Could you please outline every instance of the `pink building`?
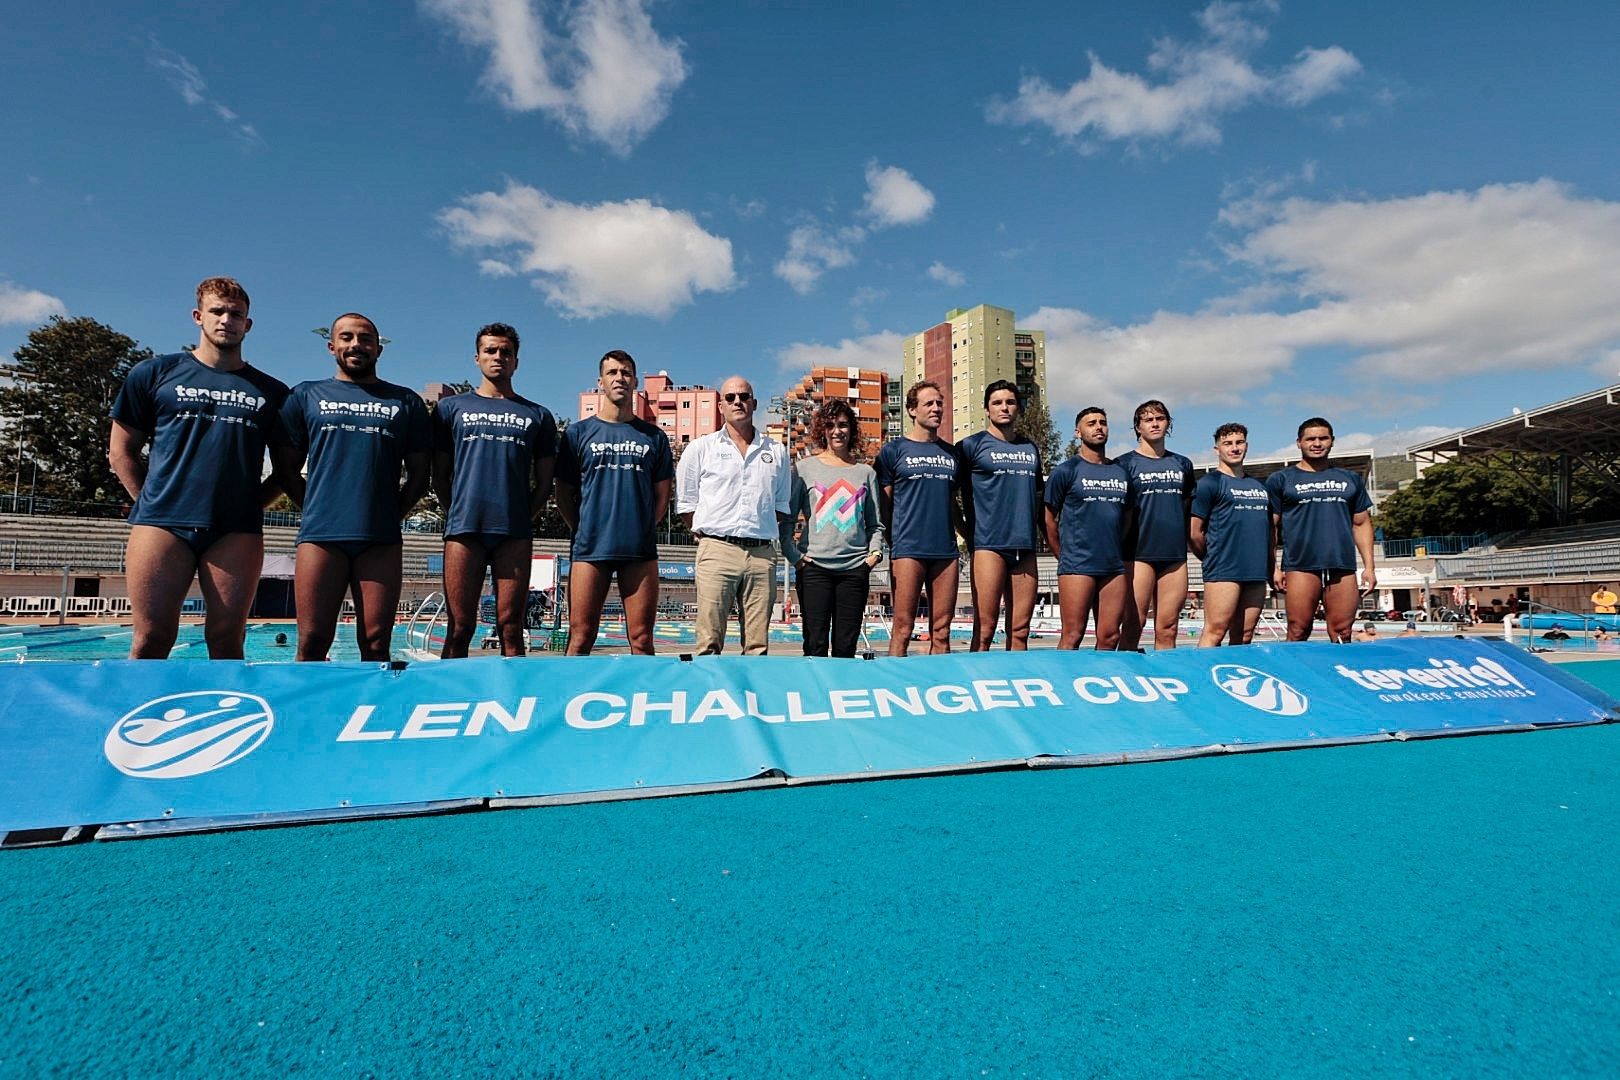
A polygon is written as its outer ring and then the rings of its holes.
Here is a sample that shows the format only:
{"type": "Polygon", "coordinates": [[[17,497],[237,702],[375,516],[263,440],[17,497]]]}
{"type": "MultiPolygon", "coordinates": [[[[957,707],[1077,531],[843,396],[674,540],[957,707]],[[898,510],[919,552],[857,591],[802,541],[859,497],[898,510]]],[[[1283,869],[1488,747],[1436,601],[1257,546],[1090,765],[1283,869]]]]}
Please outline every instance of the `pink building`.
{"type": "MultiPolygon", "coordinates": [[[[698,385],[677,387],[664,370],[657,374],[646,376],[634,399],[634,409],[637,416],[660,427],[666,434],[673,446],[683,446],[698,437],[719,430],[719,391],[698,385]]],[[[579,415],[581,419],[596,415],[600,402],[600,393],[594,390],[579,394],[579,415]]]]}

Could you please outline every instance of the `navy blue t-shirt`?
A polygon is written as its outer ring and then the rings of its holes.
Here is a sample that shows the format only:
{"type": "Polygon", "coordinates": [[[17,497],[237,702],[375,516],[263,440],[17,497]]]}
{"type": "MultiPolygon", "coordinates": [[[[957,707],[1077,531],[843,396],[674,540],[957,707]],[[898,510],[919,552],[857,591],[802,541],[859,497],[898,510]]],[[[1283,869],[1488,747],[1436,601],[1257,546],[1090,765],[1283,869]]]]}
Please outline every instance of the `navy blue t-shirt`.
{"type": "Polygon", "coordinates": [[[951,508],[955,496],[957,465],[954,446],[943,440],[923,442],[902,437],[885,442],[879,453],[874,467],[879,486],[892,489],[891,557],[918,559],[954,558],[958,555],[951,508]]]}
{"type": "Polygon", "coordinates": [[[654,485],[674,477],[673,459],[667,435],[656,426],[637,418],[620,424],[592,417],[571,424],[563,434],[557,462],[556,480],[580,490],[579,525],[573,538],[571,557],[577,561],[649,560],[657,557],[655,530],[659,522],[654,518],[654,485]]]}
{"type": "Polygon", "coordinates": [[[488,398],[469,392],[440,399],[433,410],[435,451],[452,454],[451,502],[446,519],[445,535],[479,534],[520,537],[533,536],[532,511],[533,468],[535,460],[555,456],[557,439],[556,422],[547,408],[522,398],[488,398]]]}
{"type": "Polygon", "coordinates": [[[1100,577],[1121,573],[1125,570],[1124,530],[1132,499],[1127,471],[1115,461],[1097,465],[1075,455],[1056,466],[1048,480],[1045,490],[1045,503],[1059,516],[1059,574],[1081,574],[1100,577]]]}
{"type": "Polygon", "coordinates": [[[289,392],[284,383],[248,365],[226,373],[203,364],[188,351],[144,360],[130,371],[112,407],[111,417],[128,428],[151,436],[148,472],[129,519],[134,525],[262,533],[261,483],[266,445],[276,428],[277,414],[289,392]]]}
{"type": "Polygon", "coordinates": [[[1269,494],[1265,485],[1253,477],[1233,477],[1217,470],[1206,474],[1198,480],[1193,497],[1191,514],[1205,522],[1206,553],[1202,561],[1202,577],[1205,582],[1263,582],[1271,580],[1271,568],[1269,556],[1271,524],[1269,494]]]}
{"type": "Polygon", "coordinates": [[[431,451],[430,416],[421,398],[409,388],[384,382],[364,384],[328,379],[301,383],[292,390],[282,410],[277,440],[307,457],[307,485],[298,541],[394,543],[401,539],[400,480],[406,455],[431,451]]]}
{"type": "Polygon", "coordinates": [[[972,434],[956,445],[962,501],[973,549],[1000,551],[1032,551],[1036,548],[1040,454],[1033,441],[1021,435],[1008,442],[986,431],[972,434]]]}
{"type": "Polygon", "coordinates": [[[1194,488],[1194,468],[1190,459],[1169,451],[1161,458],[1150,457],[1133,450],[1120,455],[1115,460],[1128,473],[1136,512],[1136,528],[1133,547],[1135,560],[1154,563],[1185,561],[1188,550],[1188,518],[1186,507],[1194,488]]]}
{"type": "Polygon", "coordinates": [[[1335,467],[1312,473],[1293,465],[1269,476],[1266,481],[1272,512],[1281,516],[1284,570],[1319,571],[1355,569],[1356,561],[1352,516],[1371,508],[1371,501],[1358,474],[1335,467]]]}

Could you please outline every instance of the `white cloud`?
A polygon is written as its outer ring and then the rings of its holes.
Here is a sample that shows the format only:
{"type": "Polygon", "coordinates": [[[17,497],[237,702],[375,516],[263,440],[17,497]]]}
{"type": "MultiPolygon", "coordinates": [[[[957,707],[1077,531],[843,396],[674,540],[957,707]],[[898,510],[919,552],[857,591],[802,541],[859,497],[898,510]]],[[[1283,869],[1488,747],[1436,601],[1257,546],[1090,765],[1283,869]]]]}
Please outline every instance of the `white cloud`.
{"type": "Polygon", "coordinates": [[[0,325],[17,324],[30,325],[42,322],[53,315],[66,315],[66,307],[60,299],[39,291],[23,289],[9,282],[0,280],[0,325]]]}
{"type": "Polygon", "coordinates": [[[1346,403],[1354,402],[1356,386],[1389,382],[1413,384],[1592,362],[1620,344],[1620,305],[1614,304],[1612,283],[1620,280],[1620,203],[1578,198],[1564,185],[1543,181],[1392,199],[1328,202],[1284,198],[1244,218],[1246,229],[1225,251],[1234,269],[1255,275],[1256,281],[1193,312],[1160,311],[1138,324],[1112,325],[1076,308],[1045,307],[1020,320],[1022,325],[1047,331],[1048,376],[1056,396],[1067,402],[1096,399],[1117,406],[1173,392],[1184,403],[1231,403],[1289,370],[1303,353],[1344,358],[1334,370],[1345,380],[1346,403]]]}
{"type": "Polygon", "coordinates": [[[949,267],[940,262],[936,261],[928,267],[926,272],[928,277],[933,280],[953,288],[959,288],[965,285],[966,281],[965,275],[959,271],[949,267]]]}
{"type": "MultiPolygon", "coordinates": [[[[1403,454],[1413,445],[1449,434],[1455,429],[1441,426],[1423,425],[1409,428],[1394,428],[1374,433],[1336,431],[1334,449],[1336,453],[1371,450],[1378,456],[1403,454]]],[[[1257,460],[1298,458],[1298,446],[1293,442],[1289,442],[1269,453],[1251,455],[1257,460]]]]}
{"type": "Polygon", "coordinates": [[[160,73],[188,106],[200,107],[213,114],[228,126],[233,136],[246,148],[250,149],[264,146],[264,141],[253,125],[246,122],[231,108],[209,96],[207,83],[197,68],[182,55],[167,48],[153,35],[147,38],[147,61],[152,68],[160,73]]]}
{"type": "Polygon", "coordinates": [[[865,211],[877,227],[919,224],[931,215],[935,202],[935,196],[904,169],[892,166],[881,167],[874,161],[867,164],[865,175],[868,187],[865,197],[865,211]]]}
{"type": "Polygon", "coordinates": [[[670,210],[643,199],[590,205],[566,203],[534,188],[510,182],[503,192],[485,192],[463,198],[458,206],[441,210],[438,217],[456,247],[470,251],[496,253],[479,264],[482,272],[499,276],[505,271],[529,275],[550,303],[571,315],[588,318],[617,313],[665,316],[692,302],[697,292],[729,290],[735,283],[730,240],[706,232],[688,212],[670,210]]]}
{"type": "Polygon", "coordinates": [[[935,203],[935,196],[901,167],[879,165],[874,160],[866,166],[865,175],[867,186],[861,215],[868,225],[852,224],[839,227],[824,224],[813,219],[795,226],[788,236],[788,252],[774,266],[774,273],[802,295],[814,290],[820,278],[830,270],[852,265],[856,260],[856,250],[874,231],[895,226],[920,224],[930,216],[935,203]]]}
{"type": "Polygon", "coordinates": [[[838,366],[885,370],[897,374],[901,366],[904,337],[898,333],[886,331],[853,339],[844,339],[834,345],[815,343],[793,343],[780,350],[778,354],[780,369],[798,374],[816,366],[838,366]]]}
{"type": "Polygon", "coordinates": [[[789,234],[788,253],[774,266],[774,272],[800,294],[807,294],[814,289],[821,276],[829,270],[851,265],[855,260],[854,248],[865,239],[866,231],[856,225],[833,231],[813,222],[795,227],[789,234]]]}
{"type": "Polygon", "coordinates": [[[1061,136],[1081,140],[1175,141],[1190,145],[1219,143],[1221,121],[1227,114],[1263,102],[1298,108],[1339,89],[1362,69],[1359,60],[1339,46],[1303,49],[1289,65],[1273,71],[1257,69],[1250,60],[1268,36],[1262,19],[1276,12],[1276,3],[1212,3],[1198,15],[1204,36],[1191,44],[1169,39],[1158,41],[1148,59],[1149,75],[1117,70],[1088,52],[1089,73],[1066,88],[1058,89],[1037,75],[1022,78],[1016,98],[991,102],[986,115],[993,122],[1014,125],[1039,124],[1061,136]]]}
{"type": "Polygon", "coordinates": [[[576,0],[561,14],[557,31],[548,28],[535,0],[418,0],[423,11],[449,24],[463,44],[488,51],[489,60],[481,81],[504,107],[514,112],[545,111],[572,133],[588,135],[624,156],[668,115],[671,97],[688,75],[680,43],[659,36],[642,0],[576,0]]]}

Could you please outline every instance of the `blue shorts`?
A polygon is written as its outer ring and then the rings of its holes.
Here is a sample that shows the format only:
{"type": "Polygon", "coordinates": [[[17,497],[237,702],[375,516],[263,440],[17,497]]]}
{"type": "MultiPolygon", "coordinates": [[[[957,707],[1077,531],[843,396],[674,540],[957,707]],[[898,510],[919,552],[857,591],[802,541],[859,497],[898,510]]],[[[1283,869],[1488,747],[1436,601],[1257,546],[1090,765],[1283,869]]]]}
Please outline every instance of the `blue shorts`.
{"type": "Polygon", "coordinates": [[[446,540],[454,540],[469,546],[475,546],[482,547],[486,553],[492,553],[501,546],[516,540],[529,540],[529,537],[517,534],[475,533],[462,533],[446,536],[446,540]]]}
{"type": "Polygon", "coordinates": [[[163,526],[164,529],[186,544],[196,558],[200,560],[208,549],[225,537],[232,534],[233,530],[210,528],[192,528],[163,526]]]}
{"type": "Polygon", "coordinates": [[[339,552],[352,561],[374,548],[384,546],[398,546],[402,541],[353,540],[349,541],[317,540],[303,540],[300,544],[308,543],[339,552]]]}

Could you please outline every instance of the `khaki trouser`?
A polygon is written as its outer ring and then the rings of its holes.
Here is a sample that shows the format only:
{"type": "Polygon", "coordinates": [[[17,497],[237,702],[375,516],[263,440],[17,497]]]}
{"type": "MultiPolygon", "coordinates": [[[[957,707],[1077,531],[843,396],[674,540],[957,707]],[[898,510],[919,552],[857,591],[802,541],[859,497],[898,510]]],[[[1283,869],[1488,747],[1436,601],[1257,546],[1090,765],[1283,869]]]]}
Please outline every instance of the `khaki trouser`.
{"type": "Polygon", "coordinates": [[[727,622],[734,608],[741,607],[741,642],[744,655],[764,655],[768,650],[769,621],[775,597],[776,557],[774,546],[768,544],[753,548],[744,548],[717,539],[701,538],[698,543],[695,567],[697,599],[696,644],[698,654],[719,654],[724,647],[727,622]]]}

